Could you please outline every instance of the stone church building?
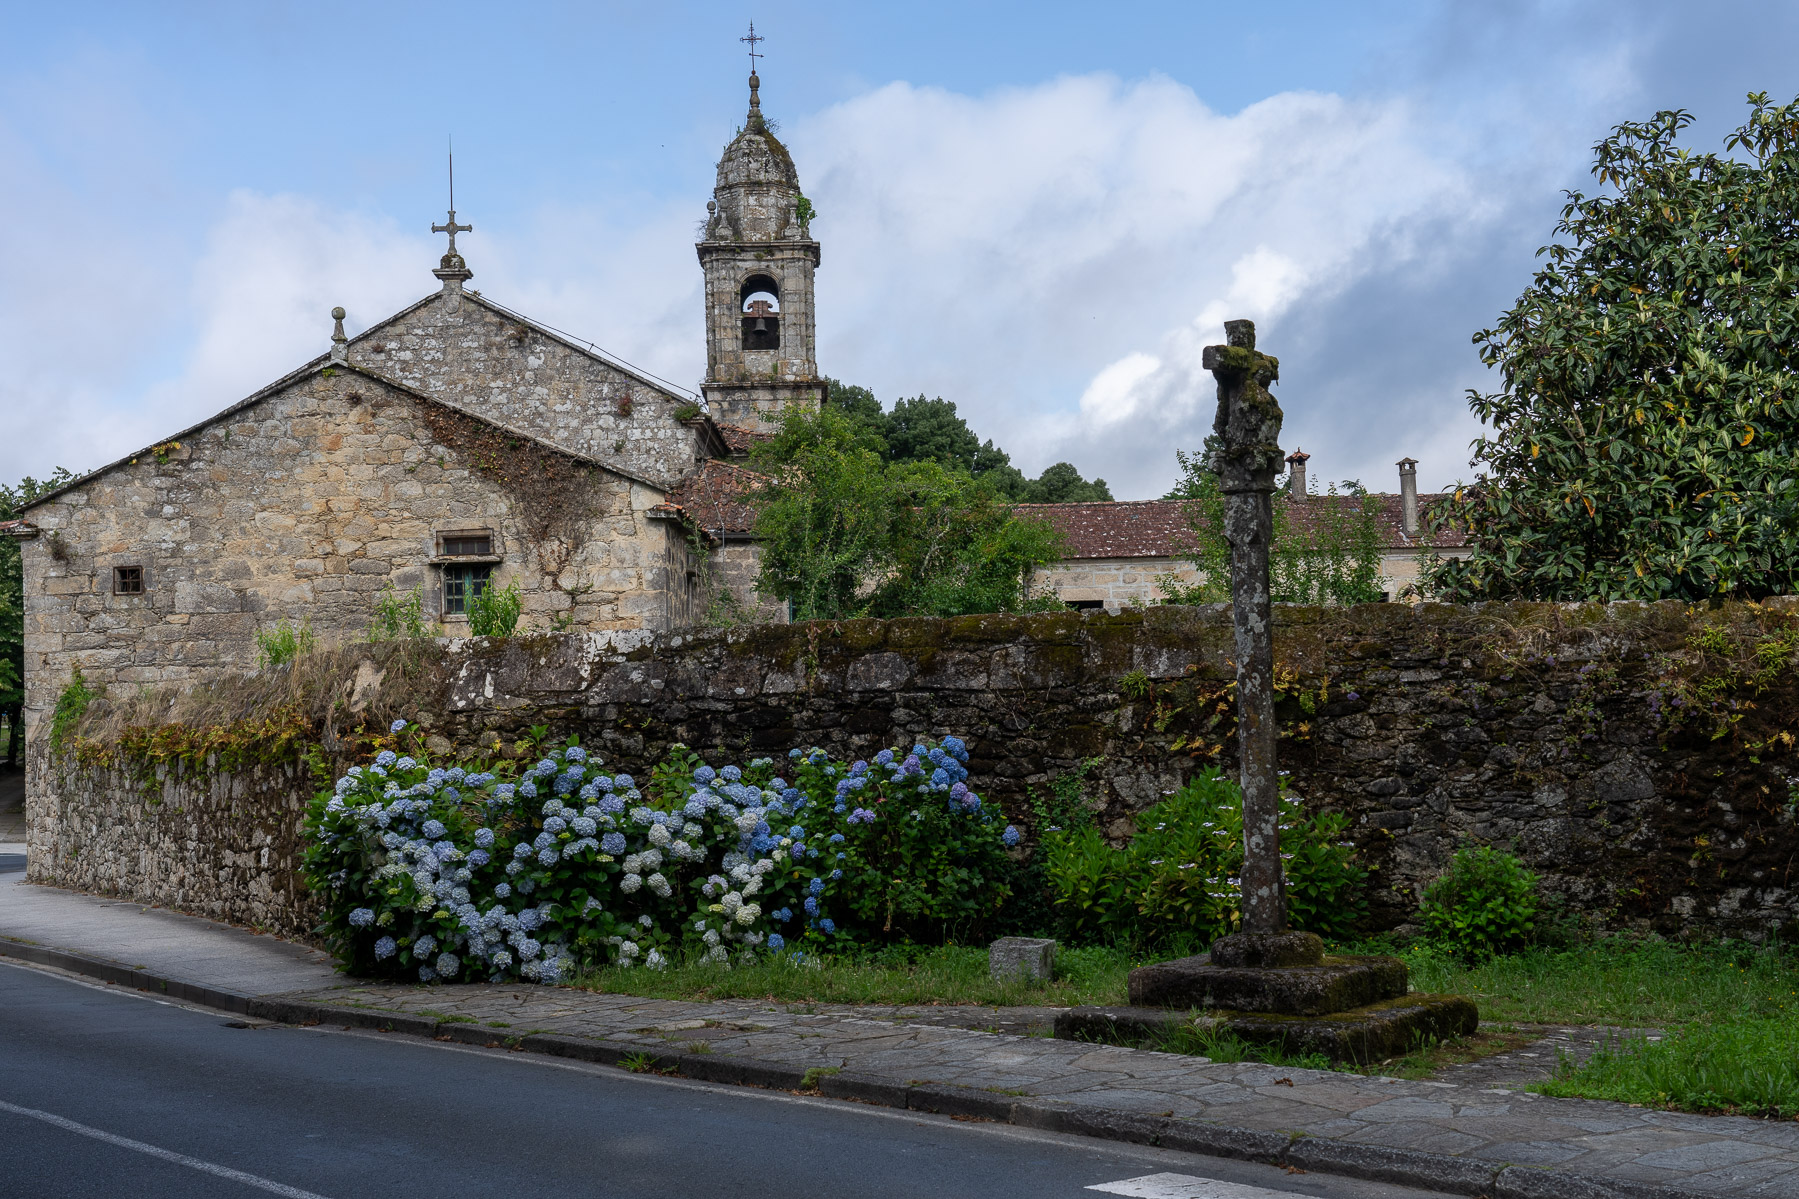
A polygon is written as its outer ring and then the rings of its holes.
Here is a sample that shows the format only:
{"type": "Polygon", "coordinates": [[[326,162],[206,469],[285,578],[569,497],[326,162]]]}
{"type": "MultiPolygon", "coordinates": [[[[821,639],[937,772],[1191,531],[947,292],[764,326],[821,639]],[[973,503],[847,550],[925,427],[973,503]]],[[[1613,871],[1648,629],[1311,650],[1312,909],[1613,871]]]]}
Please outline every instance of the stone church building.
{"type": "Polygon", "coordinates": [[[704,403],[471,290],[454,210],[432,230],[449,234],[434,292],[350,338],[339,308],[328,351],[219,413],[42,497],[5,528],[23,547],[28,725],[46,714],[77,665],[96,684],[180,681],[257,661],[256,633],[289,619],[328,643],[363,637],[383,596],[419,593],[426,618],[452,636],[467,630],[468,604],[484,587],[517,585],[527,627],[590,631],[674,629],[695,623],[722,586],[752,609],[755,564],[742,497],[751,476],[731,462],[790,404],[818,406],[826,391],[815,361],[813,275],[820,261],[792,158],[763,120],[754,73],[745,127],[723,151],[698,257],[704,274],[707,346],[704,403]]]}

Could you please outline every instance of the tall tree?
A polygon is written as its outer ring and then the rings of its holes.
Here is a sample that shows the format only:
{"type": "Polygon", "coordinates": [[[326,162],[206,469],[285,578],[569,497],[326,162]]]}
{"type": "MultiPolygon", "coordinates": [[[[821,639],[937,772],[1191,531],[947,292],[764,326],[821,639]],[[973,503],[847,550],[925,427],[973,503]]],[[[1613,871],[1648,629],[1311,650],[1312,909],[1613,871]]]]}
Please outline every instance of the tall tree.
{"type": "Polygon", "coordinates": [[[1726,140],[1727,155],[1696,152],[1677,143],[1692,118],[1682,111],[1662,111],[1646,122],[1620,124],[1595,149],[1593,172],[1604,194],[1570,193],[1533,284],[1495,326],[1474,336],[1484,362],[1500,370],[1501,391],[1468,396],[1471,409],[1494,430],[1473,446],[1485,476],[1435,508],[1434,521],[1469,533],[1472,557],[1437,563],[1427,580],[1441,598],[1685,599],[1789,593],[1799,577],[1799,523],[1792,467],[1799,439],[1799,102],[1777,106],[1753,93],[1748,121],[1726,140]]]}
{"type": "Polygon", "coordinates": [[[799,620],[864,616],[947,615],[1018,610],[1032,602],[1026,587],[1033,568],[1056,558],[1057,538],[1045,524],[1015,517],[1011,505],[987,483],[936,460],[887,464],[863,441],[863,431],[849,415],[828,406],[816,413],[789,412],[776,436],[757,447],[752,460],[770,479],[758,497],[757,533],[762,545],[762,568],[756,587],[767,596],[788,600],[799,620]]]}
{"type": "MultiPolygon", "coordinates": [[[[9,762],[16,761],[19,747],[23,694],[23,577],[20,544],[11,537],[0,536],[0,714],[6,715],[9,731],[5,751],[9,762]]],[[[60,466],[46,479],[41,481],[28,476],[15,486],[0,484],[0,522],[15,519],[20,508],[42,495],[72,480],[76,476],[60,466]]]]}

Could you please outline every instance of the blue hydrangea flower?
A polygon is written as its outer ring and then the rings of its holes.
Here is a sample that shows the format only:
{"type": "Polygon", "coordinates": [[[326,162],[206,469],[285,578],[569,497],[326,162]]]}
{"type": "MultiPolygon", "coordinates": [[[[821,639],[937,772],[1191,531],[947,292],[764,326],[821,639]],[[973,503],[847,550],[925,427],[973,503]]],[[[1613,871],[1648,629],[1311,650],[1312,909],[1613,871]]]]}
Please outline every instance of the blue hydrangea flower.
{"type": "Polygon", "coordinates": [[[739,781],[742,776],[741,771],[736,765],[727,765],[719,772],[721,777],[730,782],[734,783],[739,781]]]}
{"type": "Polygon", "coordinates": [[[390,734],[396,734],[406,729],[407,721],[403,719],[395,719],[390,726],[390,734]]]}
{"type": "Polygon", "coordinates": [[[527,908],[519,913],[517,920],[519,928],[528,931],[534,930],[540,926],[542,918],[542,912],[535,908],[527,908]]]}
{"type": "Polygon", "coordinates": [[[719,776],[710,766],[703,765],[695,771],[693,776],[696,782],[703,786],[710,783],[719,776]]]}
{"type": "Polygon", "coordinates": [[[882,766],[888,766],[892,764],[895,756],[893,750],[889,749],[883,749],[876,755],[874,760],[875,764],[882,766]]]}
{"type": "Polygon", "coordinates": [[[844,872],[840,869],[834,869],[830,876],[833,881],[838,880],[842,878],[844,872]]]}
{"type": "Polygon", "coordinates": [[[616,788],[629,790],[635,786],[634,778],[627,774],[619,774],[613,778],[612,782],[616,788]]]}
{"type": "Polygon", "coordinates": [[[506,783],[498,785],[495,789],[494,794],[494,799],[502,801],[508,801],[514,798],[515,788],[513,784],[506,783]]]}
{"type": "Polygon", "coordinates": [[[626,849],[626,839],[622,833],[614,831],[604,834],[599,842],[602,852],[616,857],[624,853],[626,849]]]}
{"type": "Polygon", "coordinates": [[[484,827],[477,830],[473,838],[475,844],[479,849],[490,849],[494,843],[495,837],[494,830],[484,827]]]}
{"type": "Polygon", "coordinates": [[[510,884],[502,881],[494,887],[493,892],[496,898],[500,899],[504,899],[510,896],[512,892],[510,884]]]}
{"type": "Polygon", "coordinates": [[[517,788],[518,794],[526,798],[534,798],[538,795],[538,790],[534,782],[527,779],[519,784],[517,788]]]}
{"type": "Polygon", "coordinates": [[[367,927],[373,924],[376,915],[371,908],[360,907],[351,911],[348,918],[350,925],[357,927],[367,927]]]}
{"type": "Polygon", "coordinates": [[[803,907],[807,914],[812,916],[816,916],[818,911],[818,902],[815,896],[809,896],[804,900],[803,907]]]}
{"type": "Polygon", "coordinates": [[[602,812],[607,815],[616,815],[624,811],[626,805],[624,800],[614,795],[607,795],[598,805],[602,812]]]}
{"type": "Polygon", "coordinates": [[[419,764],[409,756],[399,758],[395,764],[396,769],[402,771],[409,771],[415,769],[419,764]]]}
{"type": "Polygon", "coordinates": [[[561,816],[551,816],[544,821],[543,832],[552,836],[565,830],[568,826],[567,822],[561,816]]]}
{"type": "Polygon", "coordinates": [[[374,758],[374,765],[381,768],[385,768],[393,765],[397,759],[397,755],[392,750],[383,750],[374,758]]]}
{"type": "Polygon", "coordinates": [[[843,842],[846,839],[842,833],[834,833],[828,838],[829,842],[834,844],[843,842]]]}
{"type": "Polygon", "coordinates": [[[808,892],[812,895],[817,895],[821,894],[824,888],[824,883],[822,879],[815,876],[810,881],[808,885],[808,892]]]}
{"type": "Polygon", "coordinates": [[[427,983],[436,980],[436,974],[432,967],[428,965],[423,965],[419,967],[418,973],[419,981],[427,983]]]}
{"type": "Polygon", "coordinates": [[[561,856],[555,846],[548,846],[539,851],[537,858],[540,864],[546,867],[555,865],[561,856]]]}
{"type": "Polygon", "coordinates": [[[789,787],[782,792],[782,797],[784,801],[791,805],[798,805],[801,801],[801,794],[797,788],[789,787]]]}
{"type": "Polygon", "coordinates": [[[577,746],[568,748],[564,753],[564,757],[566,761],[579,763],[587,760],[587,754],[585,750],[577,746]]]}
{"type": "Polygon", "coordinates": [[[1015,826],[1007,825],[1003,833],[1001,839],[1004,845],[1011,847],[1017,845],[1020,839],[1020,832],[1015,826]]]}
{"type": "Polygon", "coordinates": [[[438,944],[436,938],[428,934],[419,938],[413,945],[413,953],[415,958],[428,957],[436,951],[438,944]]]}
{"type": "Polygon", "coordinates": [[[778,933],[772,933],[768,935],[767,946],[771,951],[778,951],[784,948],[785,941],[782,935],[778,933]]]}
{"type": "Polygon", "coordinates": [[[491,860],[491,856],[487,850],[477,849],[469,853],[467,859],[471,866],[479,867],[487,865],[491,860]]]}
{"type": "Polygon", "coordinates": [[[595,821],[584,816],[575,818],[569,825],[577,835],[584,837],[592,836],[596,829],[595,821]]]}
{"type": "Polygon", "coordinates": [[[393,956],[397,953],[397,944],[394,938],[390,936],[384,936],[375,944],[374,951],[377,960],[384,960],[393,956]]]}
{"type": "Polygon", "coordinates": [[[827,934],[831,934],[836,931],[836,927],[834,923],[831,919],[827,918],[819,922],[820,929],[827,934]]]}
{"type": "Polygon", "coordinates": [[[434,840],[441,838],[445,835],[446,829],[442,822],[432,818],[425,823],[422,830],[424,837],[434,840]]]}
{"type": "Polygon", "coordinates": [[[521,860],[530,856],[536,850],[530,841],[522,841],[515,845],[513,853],[514,857],[521,860]]]}
{"type": "Polygon", "coordinates": [[[940,787],[947,787],[951,782],[948,772],[940,767],[932,771],[930,777],[930,781],[932,785],[940,787]]]}
{"type": "Polygon", "coordinates": [[[790,759],[797,759],[801,757],[802,751],[797,747],[791,748],[788,755],[790,759]]]}

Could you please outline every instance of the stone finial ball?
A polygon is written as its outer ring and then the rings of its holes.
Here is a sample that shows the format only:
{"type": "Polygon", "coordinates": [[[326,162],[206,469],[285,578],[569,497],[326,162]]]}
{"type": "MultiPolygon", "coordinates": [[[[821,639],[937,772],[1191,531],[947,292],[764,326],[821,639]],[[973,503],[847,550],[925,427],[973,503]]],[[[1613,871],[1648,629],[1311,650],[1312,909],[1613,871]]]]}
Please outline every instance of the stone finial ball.
{"type": "Polygon", "coordinates": [[[331,309],[331,315],[334,320],[341,320],[345,318],[347,312],[343,307],[339,306],[331,309]]]}
{"type": "Polygon", "coordinates": [[[712,213],[716,211],[717,205],[715,200],[708,200],[706,206],[707,212],[712,213]]]}

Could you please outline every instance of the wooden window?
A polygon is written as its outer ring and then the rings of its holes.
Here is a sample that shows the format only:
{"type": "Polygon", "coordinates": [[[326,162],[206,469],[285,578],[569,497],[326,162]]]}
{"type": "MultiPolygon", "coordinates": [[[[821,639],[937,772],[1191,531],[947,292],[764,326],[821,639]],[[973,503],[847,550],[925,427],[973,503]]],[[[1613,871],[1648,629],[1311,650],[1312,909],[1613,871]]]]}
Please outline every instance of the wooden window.
{"type": "Polygon", "coordinates": [[[444,615],[466,615],[472,601],[486,589],[493,567],[487,564],[458,565],[444,567],[444,615]]]}
{"type": "Polygon", "coordinates": [[[441,535],[442,555],[448,557],[481,556],[491,556],[493,552],[493,539],[491,533],[455,533],[441,535]]]}
{"type": "Polygon", "coordinates": [[[113,570],[113,593],[120,595],[141,595],[144,591],[144,569],[140,566],[115,566],[113,570]]]}

